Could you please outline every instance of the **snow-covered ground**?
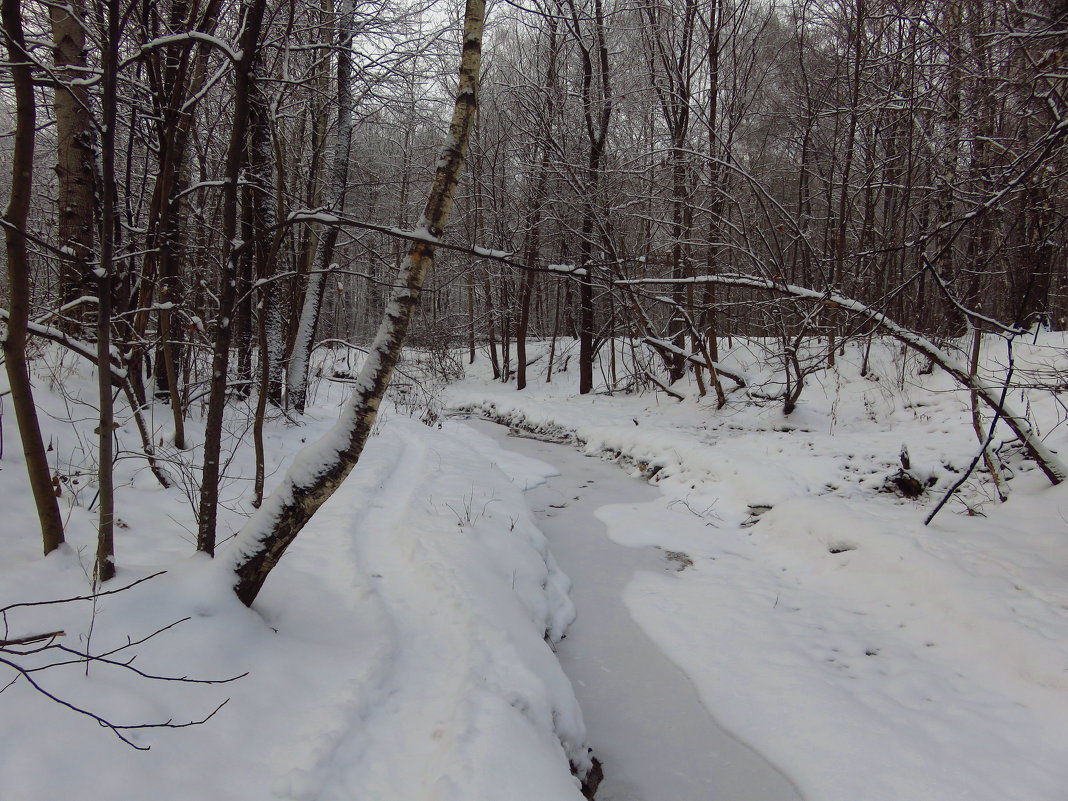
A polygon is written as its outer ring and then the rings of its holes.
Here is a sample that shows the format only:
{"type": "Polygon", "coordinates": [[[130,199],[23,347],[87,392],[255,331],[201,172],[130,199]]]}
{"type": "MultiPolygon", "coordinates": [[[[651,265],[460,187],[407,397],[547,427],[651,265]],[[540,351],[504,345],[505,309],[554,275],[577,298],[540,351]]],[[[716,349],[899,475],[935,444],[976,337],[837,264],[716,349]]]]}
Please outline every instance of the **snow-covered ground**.
{"type": "MultiPolygon", "coordinates": [[[[547,638],[558,640],[574,614],[567,578],[558,570],[517,486],[454,433],[431,428],[391,409],[354,473],[291,547],[251,611],[237,602],[222,564],[194,555],[191,509],[181,487],[163,491],[137,457],[127,451],[118,463],[117,576],[114,588],[166,569],[165,574],[98,601],[10,609],[6,616],[8,637],[63,630],[62,644],[101,655],[183,619],[182,623],[111,657],[151,674],[212,680],[249,674],[225,685],[149,681],[118,665],[76,663],[32,673],[34,680],[57,697],[122,725],[198,720],[229,699],[211,720],[193,729],[124,729],[124,735],[147,752],[135,750],[93,721],[35,693],[24,676],[1,693],[0,772],[4,801],[159,799],[427,801],[582,799],[568,763],[589,767],[584,720],[547,638]]],[[[90,467],[92,385],[79,368],[53,366],[76,399],[64,401],[41,373],[37,388],[51,457],[63,480],[69,546],[43,559],[12,415],[4,415],[0,494],[5,499],[0,548],[0,606],[87,595],[94,547],[91,476],[76,473],[90,467]]],[[[275,477],[302,443],[320,435],[335,416],[342,388],[325,385],[302,428],[272,423],[267,444],[275,477]]],[[[234,529],[247,509],[249,454],[241,449],[229,466],[223,527],[234,529]]],[[[7,660],[28,669],[72,657],[50,651],[7,660]]],[[[17,676],[11,664],[0,664],[3,685],[17,676]]],[[[131,448],[136,434],[124,426],[117,436],[131,448]]]]}
{"type": "MultiPolygon", "coordinates": [[[[440,401],[559,436],[654,482],[661,492],[595,510],[616,543],[661,548],[681,570],[640,572],[625,584],[624,603],[643,630],[691,681],[714,720],[782,771],[808,801],[1064,801],[1068,774],[1068,488],[1048,488],[1041,472],[1013,458],[1010,502],[998,504],[984,476],[974,477],[929,528],[921,521],[977,450],[964,395],[939,371],[923,376],[891,346],[875,345],[870,376],[859,376],[860,350],[851,348],[836,370],[815,373],[791,417],[776,404],[736,390],[722,411],[681,384],[682,404],[661,393],[576,396],[573,365],[522,393],[489,380],[482,361],[443,396],[399,390],[355,472],[293,545],[250,611],[237,602],[222,564],[193,555],[196,472],[171,466],[179,485],[161,490],[137,453],[136,431],[127,423],[120,430],[116,587],[167,570],[124,592],[87,602],[11,608],[6,615],[8,638],[62,629],[64,645],[100,655],[184,621],[113,655],[146,673],[214,680],[249,674],[226,685],[151,681],[117,665],[77,663],[31,674],[47,691],[119,724],[197,720],[230,699],[206,724],[194,728],[123,730],[148,752],[134,750],[91,720],[40,695],[23,678],[0,692],[0,797],[17,801],[124,798],[445,800],[574,801],[582,798],[568,762],[588,766],[587,732],[570,684],[545,638],[558,639],[575,613],[561,573],[528,509],[522,488],[545,477],[546,467],[479,446],[461,420],[431,426],[440,401]],[[916,473],[938,482],[915,502],[881,491],[905,444],[916,473]]],[[[52,353],[34,368],[49,457],[60,480],[69,546],[43,559],[11,410],[2,415],[0,606],[86,595],[93,550],[93,382],[85,367],[52,353]]],[[[270,475],[276,480],[302,443],[315,440],[335,420],[345,385],[321,382],[302,426],[273,419],[266,433],[270,475]]],[[[250,509],[251,448],[241,448],[226,467],[220,538],[236,530],[250,509]]],[[[1057,395],[1037,392],[1011,398],[1032,413],[1048,444],[1068,455],[1068,427],[1057,395]]],[[[1064,336],[1049,334],[1035,348],[1017,348],[1017,365],[1035,362],[1054,377],[1068,372],[1064,336]]],[[[773,390],[758,350],[738,341],[723,360],[773,390]]],[[[27,669],[64,656],[48,652],[10,660],[27,669]]],[[[158,407],[150,421],[165,442],[167,413],[158,407]]],[[[228,423],[235,434],[245,431],[247,414],[235,409],[228,423]]]]}
{"type": "MultiPolygon", "coordinates": [[[[920,375],[917,364],[903,366],[896,347],[876,345],[871,375],[859,376],[860,349],[850,349],[837,370],[814,375],[795,414],[785,418],[778,403],[755,403],[740,390],[723,410],[691,397],[681,404],[661,394],[575,396],[573,376],[560,373],[520,394],[477,373],[451,390],[450,403],[529,430],[570,437],[584,452],[620,461],[627,471],[651,474],[663,493],[654,501],[608,506],[598,513],[617,543],[654,546],[679,554],[686,569],[674,574],[639,573],[626,589],[626,604],[643,629],[693,681],[714,718],[785,771],[809,801],[960,801],[1064,801],[1068,775],[1068,487],[1049,488],[1040,472],[1017,461],[1008,504],[998,504],[984,479],[973,479],[928,528],[922,520],[977,450],[965,395],[942,374],[920,375]],[[901,446],[907,445],[915,471],[939,481],[926,496],[914,502],[880,490],[898,466],[901,446]]],[[[1063,408],[1052,394],[1013,395],[1020,407],[1028,403],[1048,444],[1068,454],[1063,408]]],[[[1035,347],[1017,347],[1017,363],[1040,362],[1063,374],[1065,338],[1050,333],[1035,347]]],[[[755,374],[760,365],[740,346],[727,362],[755,374]]],[[[1002,354],[991,346],[990,364],[1002,354]]]]}

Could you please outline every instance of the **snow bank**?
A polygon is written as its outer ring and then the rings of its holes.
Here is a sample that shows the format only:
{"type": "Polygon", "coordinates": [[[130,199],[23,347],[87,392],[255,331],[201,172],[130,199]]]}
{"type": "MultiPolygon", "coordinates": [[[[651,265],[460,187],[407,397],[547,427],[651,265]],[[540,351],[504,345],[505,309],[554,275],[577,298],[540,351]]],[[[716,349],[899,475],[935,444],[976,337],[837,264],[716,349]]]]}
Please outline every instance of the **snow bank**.
{"type": "MultiPolygon", "coordinates": [[[[351,555],[384,615],[390,653],[373,684],[360,693],[382,699],[359,711],[357,726],[331,745],[328,756],[306,770],[314,787],[309,798],[362,797],[401,799],[579,798],[568,763],[583,771],[589,767],[582,716],[546,638],[559,638],[574,616],[566,578],[559,572],[515,485],[453,437],[397,417],[389,422],[342,490],[359,517],[348,519],[351,555]]],[[[308,574],[288,591],[276,594],[273,575],[266,589],[271,625],[299,629],[313,624],[284,599],[314,577],[308,574]]],[[[312,561],[311,572],[330,554],[319,553],[312,561]]]]}
{"type": "MultiPolygon", "coordinates": [[[[183,619],[182,623],[116,655],[145,673],[201,679],[245,678],[219,685],[149,681],[117,666],[73,664],[33,674],[46,689],[117,724],[195,721],[230,699],[209,722],[196,728],[126,730],[129,739],[150,751],[135,751],[95,723],[40,696],[22,678],[0,693],[0,706],[8,723],[0,737],[2,796],[20,801],[193,798],[418,801],[581,800],[571,766],[583,773],[590,764],[582,715],[551,647],[574,617],[567,578],[559,571],[522,498],[523,485],[544,479],[534,463],[507,462],[508,477],[455,436],[388,413],[356,470],[290,548],[251,611],[236,601],[225,561],[194,556],[189,527],[190,508],[180,488],[168,491],[153,486],[136,458],[119,461],[118,587],[164,569],[168,572],[127,591],[92,602],[14,609],[6,617],[10,636],[63,629],[68,646],[101,654],[183,619]]],[[[13,452],[13,419],[0,419],[8,446],[0,463],[0,491],[6,499],[0,578],[0,605],[85,595],[93,551],[91,474],[74,470],[79,440],[70,426],[45,417],[70,502],[69,546],[42,560],[20,453],[13,452]]],[[[305,427],[272,426],[267,434],[271,471],[277,478],[295,449],[330,426],[331,409],[310,409],[305,427]]],[[[229,466],[222,537],[239,526],[250,456],[241,449],[229,466]]],[[[63,400],[41,391],[44,409],[63,417],[63,400]]],[[[28,668],[49,662],[47,653],[19,659],[28,668]]]]}
{"type": "MultiPolygon", "coordinates": [[[[815,492],[833,478],[829,470],[811,469],[801,472],[794,470],[790,460],[778,458],[773,446],[763,445],[755,449],[744,442],[740,448],[726,441],[714,450],[704,445],[690,432],[669,427],[635,424],[633,419],[610,425],[586,422],[588,415],[571,415],[540,400],[534,401],[524,398],[503,398],[495,394],[491,399],[477,400],[469,398],[455,401],[454,408],[480,415],[535,435],[573,443],[588,455],[617,461],[635,475],[639,475],[682,495],[693,493],[717,500],[721,507],[729,506],[739,514],[752,506],[771,506],[783,500],[815,492]],[[566,425],[570,416],[573,427],[566,425]]],[[[597,407],[602,423],[611,415],[605,402],[597,407]]]]}

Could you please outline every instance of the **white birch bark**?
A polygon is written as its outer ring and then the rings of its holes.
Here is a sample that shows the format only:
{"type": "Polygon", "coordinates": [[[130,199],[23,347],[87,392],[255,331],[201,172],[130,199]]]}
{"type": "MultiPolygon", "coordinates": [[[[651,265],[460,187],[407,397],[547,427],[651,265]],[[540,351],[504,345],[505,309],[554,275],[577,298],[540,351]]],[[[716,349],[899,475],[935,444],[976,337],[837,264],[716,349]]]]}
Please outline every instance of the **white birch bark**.
{"type": "MultiPolygon", "coordinates": [[[[354,34],[355,14],[353,0],[342,0],[338,23],[338,51],[337,74],[338,108],[337,131],[333,151],[327,193],[330,211],[339,214],[344,210],[353,127],[352,58],[351,51],[354,34]]],[[[306,400],[309,365],[324,293],[326,273],[331,261],[339,230],[335,226],[329,228],[319,240],[289,361],[287,380],[288,406],[303,413],[306,400]]]]}
{"type": "Polygon", "coordinates": [[[396,278],[393,291],[368,356],[338,422],[324,438],[300,451],[278,489],[266,499],[239,533],[228,556],[235,575],[235,592],[246,605],[252,604],[267,577],[301,529],[346,478],[357,463],[370,433],[396,364],[426,276],[432,264],[436,244],[446,224],[463,165],[468,139],[475,122],[485,0],[467,0],[459,86],[448,137],[438,160],[434,181],[418,228],[423,238],[414,240],[396,278]]]}

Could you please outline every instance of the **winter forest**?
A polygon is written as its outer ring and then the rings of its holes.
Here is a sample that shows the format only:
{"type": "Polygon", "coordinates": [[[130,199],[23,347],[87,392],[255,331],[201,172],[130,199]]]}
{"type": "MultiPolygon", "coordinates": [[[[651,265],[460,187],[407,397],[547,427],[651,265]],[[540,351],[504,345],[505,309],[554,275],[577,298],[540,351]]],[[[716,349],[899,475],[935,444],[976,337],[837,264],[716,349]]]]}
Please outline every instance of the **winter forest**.
{"type": "Polygon", "coordinates": [[[1068,6],[1061,0],[68,0],[1,0],[0,191],[4,276],[0,289],[0,716],[0,775],[10,801],[135,798],[420,801],[1063,801],[1068,770],[1068,6]]]}

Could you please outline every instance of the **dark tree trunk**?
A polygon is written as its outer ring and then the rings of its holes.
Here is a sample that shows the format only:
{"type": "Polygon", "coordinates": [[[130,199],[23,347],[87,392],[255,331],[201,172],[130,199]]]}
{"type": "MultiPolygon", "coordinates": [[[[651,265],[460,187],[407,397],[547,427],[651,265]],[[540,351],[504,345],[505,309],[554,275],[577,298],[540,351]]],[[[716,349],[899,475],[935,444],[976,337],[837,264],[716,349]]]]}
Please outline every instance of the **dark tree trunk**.
{"type": "Polygon", "coordinates": [[[110,369],[112,280],[116,233],[115,129],[117,117],[117,71],[119,64],[120,11],[119,0],[106,0],[104,7],[104,24],[102,94],[101,205],[100,268],[98,275],[97,362],[99,406],[98,424],[98,534],[94,576],[97,582],[106,582],[115,576],[114,543],[114,484],[113,477],[114,441],[114,416],[110,369]]]}
{"type": "Polygon", "coordinates": [[[0,11],[2,15],[4,40],[10,62],[8,66],[14,90],[16,124],[12,162],[11,194],[4,217],[10,306],[7,322],[7,334],[2,345],[13,405],[25,456],[28,475],[41,527],[44,554],[50,553],[64,543],[63,524],[53,485],[33,397],[26,354],[27,329],[30,313],[30,270],[25,232],[33,190],[33,168],[35,144],[36,113],[32,71],[26,54],[20,0],[2,0],[0,11]]]}
{"type": "Polygon", "coordinates": [[[255,61],[258,57],[260,28],[267,0],[247,0],[243,7],[242,28],[239,44],[241,56],[235,65],[235,97],[233,126],[227,154],[223,200],[223,261],[224,267],[219,295],[219,319],[215,338],[210,378],[211,388],[205,426],[205,440],[199,505],[197,550],[213,555],[215,548],[223,416],[228,392],[229,358],[233,332],[232,320],[237,290],[237,268],[241,253],[235,242],[238,226],[239,193],[238,178],[248,158],[246,139],[250,115],[250,97],[255,61]]]}

